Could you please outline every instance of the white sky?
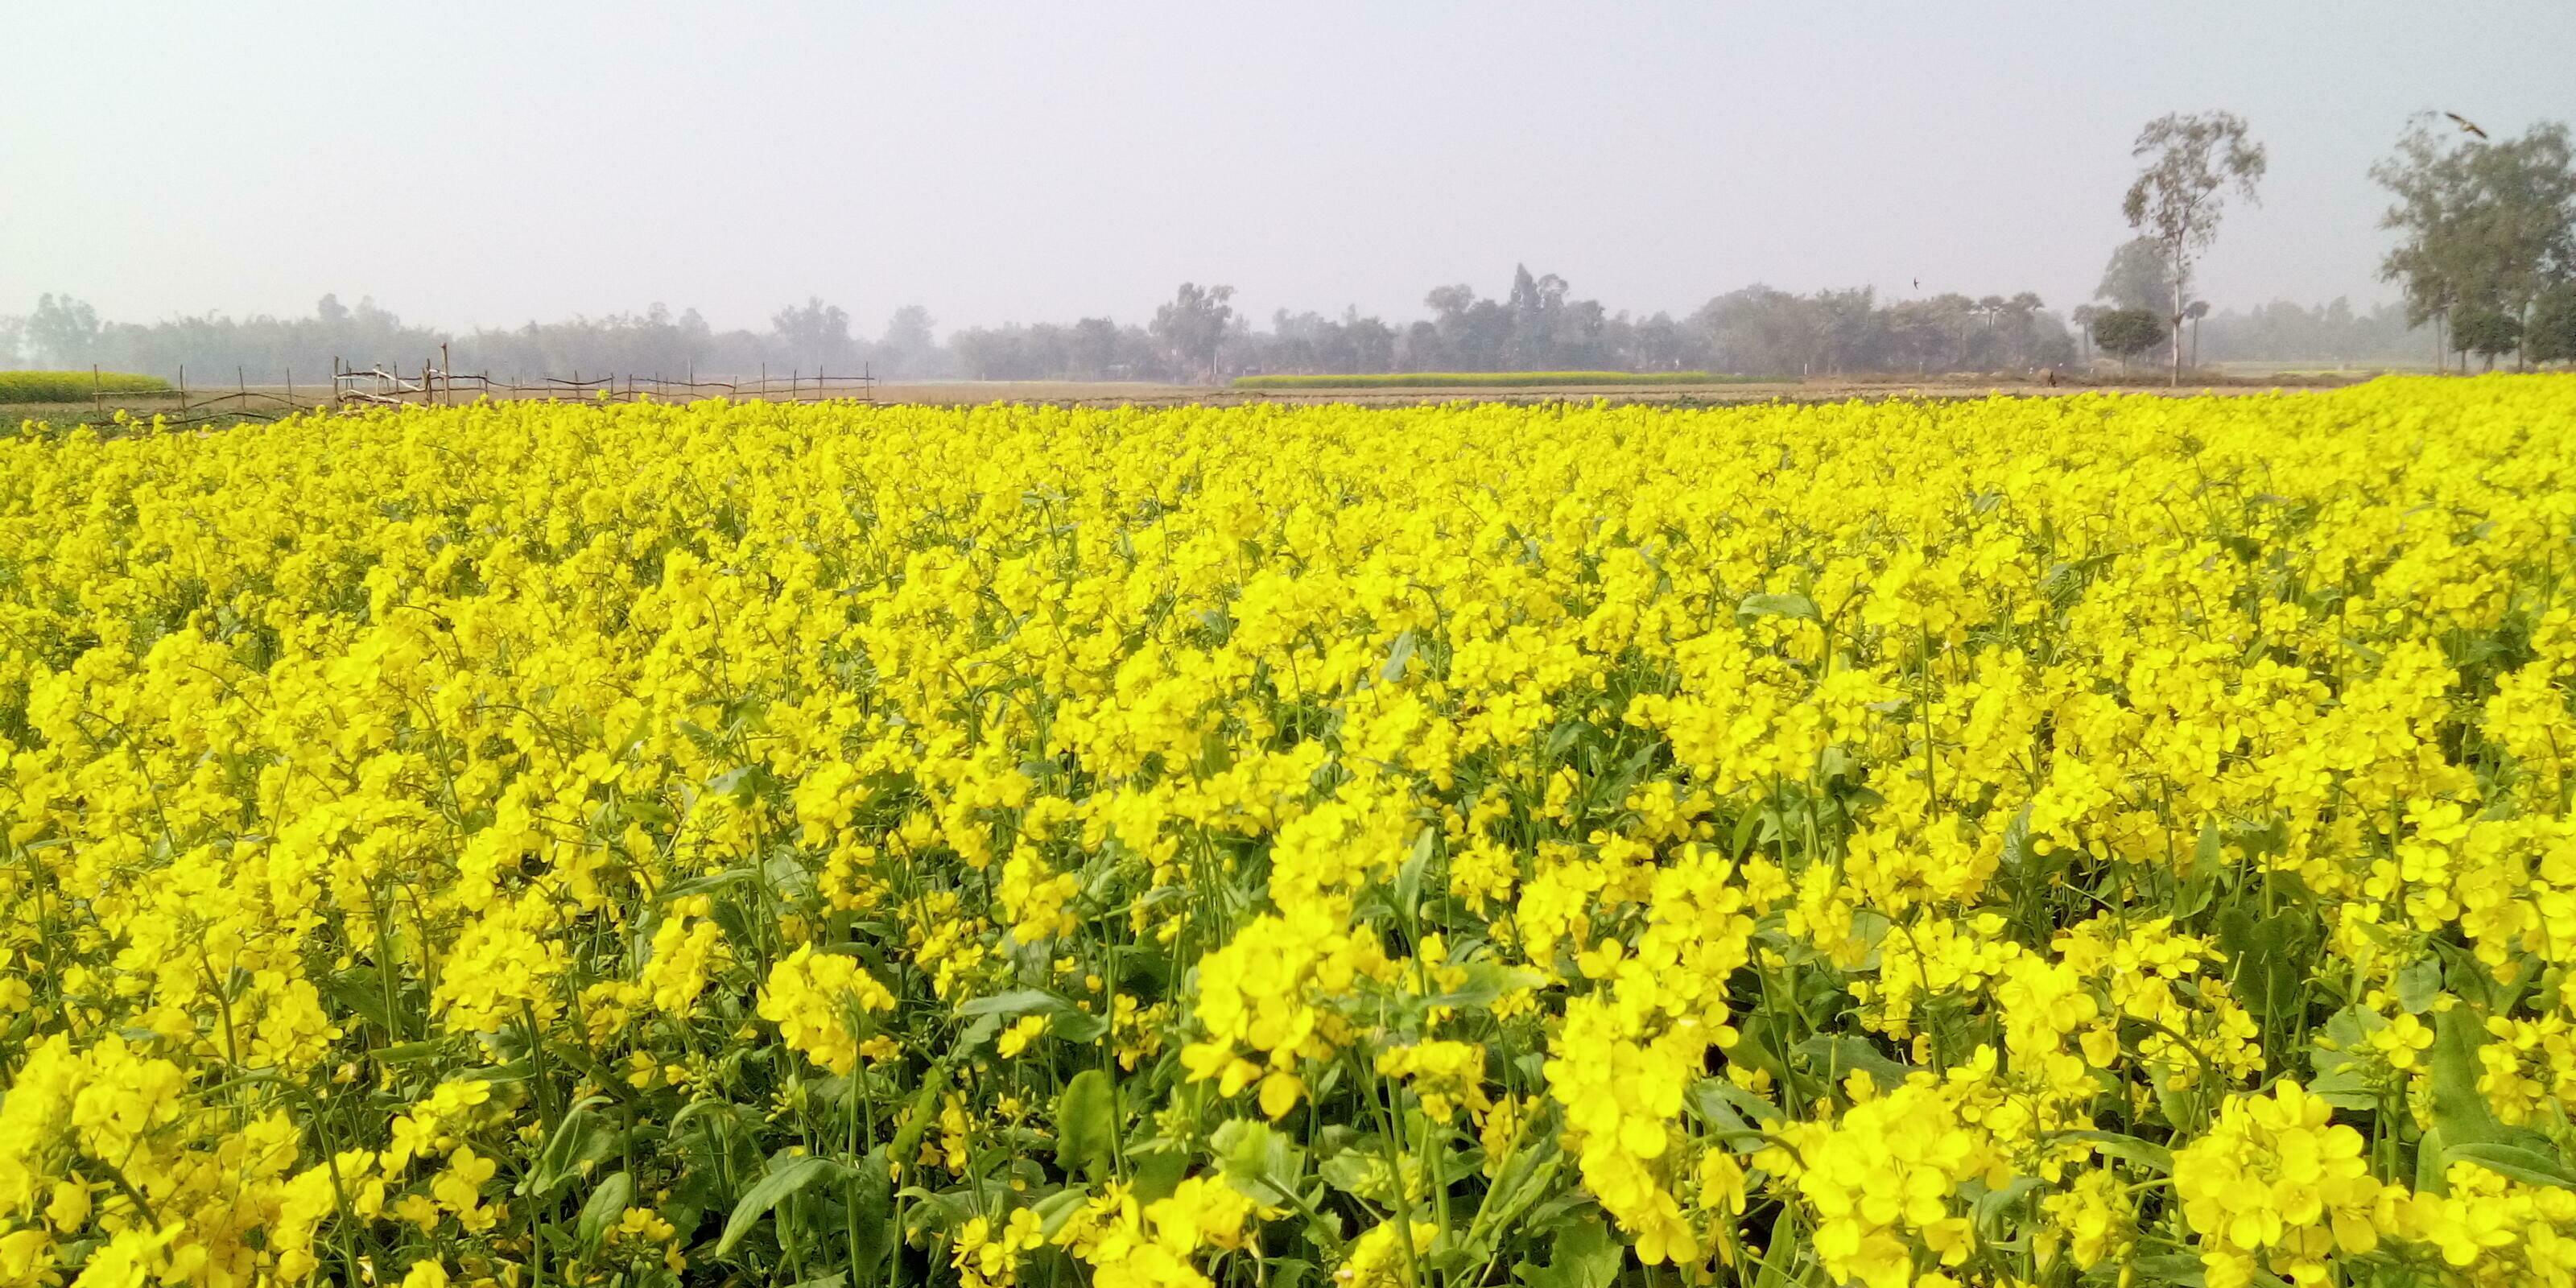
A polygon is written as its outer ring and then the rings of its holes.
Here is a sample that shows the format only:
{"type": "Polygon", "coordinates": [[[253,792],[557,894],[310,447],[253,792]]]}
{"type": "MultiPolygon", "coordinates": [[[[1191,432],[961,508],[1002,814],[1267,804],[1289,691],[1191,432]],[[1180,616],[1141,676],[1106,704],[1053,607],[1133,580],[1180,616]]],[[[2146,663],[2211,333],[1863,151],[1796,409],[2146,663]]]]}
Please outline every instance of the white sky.
{"type": "Polygon", "coordinates": [[[2216,304],[2379,298],[2380,196],[2365,175],[2418,109],[2455,109],[2502,137],[2538,119],[2576,120],[2576,3],[1944,3],[1940,4],[1088,3],[609,5],[556,0],[418,5],[1,0],[0,312],[26,312],[40,291],[68,291],[127,321],[204,311],[306,313],[326,290],[448,327],[693,304],[719,326],[760,326],[775,307],[816,293],[849,309],[868,334],[898,305],[923,302],[948,327],[1099,314],[1139,321],[1183,279],[1232,283],[1255,318],[1279,306],[1419,316],[1427,289],[1458,280],[1499,295],[1519,261],[1617,309],[1679,312],[1756,279],[1791,291],[1869,283],[1887,294],[2037,290],[2053,308],[2081,302],[2125,228],[2117,211],[2137,127],[2166,110],[2236,110],[2272,153],[2261,207],[2231,210],[2202,281],[2216,304]]]}

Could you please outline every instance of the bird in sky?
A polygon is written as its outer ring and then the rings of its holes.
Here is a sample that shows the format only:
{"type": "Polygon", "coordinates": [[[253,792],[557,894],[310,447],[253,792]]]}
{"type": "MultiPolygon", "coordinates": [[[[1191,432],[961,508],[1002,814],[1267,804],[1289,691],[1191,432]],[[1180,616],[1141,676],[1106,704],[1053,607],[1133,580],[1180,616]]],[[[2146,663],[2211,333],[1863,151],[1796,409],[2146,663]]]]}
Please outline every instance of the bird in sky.
{"type": "Polygon", "coordinates": [[[2452,121],[2464,132],[2475,136],[2483,141],[2488,138],[2486,132],[2477,125],[2456,113],[2446,111],[2442,114],[2452,121]]]}
{"type": "Polygon", "coordinates": [[[1919,291],[1920,287],[1920,282],[1919,277],[1913,279],[1913,289],[1919,291]]]}

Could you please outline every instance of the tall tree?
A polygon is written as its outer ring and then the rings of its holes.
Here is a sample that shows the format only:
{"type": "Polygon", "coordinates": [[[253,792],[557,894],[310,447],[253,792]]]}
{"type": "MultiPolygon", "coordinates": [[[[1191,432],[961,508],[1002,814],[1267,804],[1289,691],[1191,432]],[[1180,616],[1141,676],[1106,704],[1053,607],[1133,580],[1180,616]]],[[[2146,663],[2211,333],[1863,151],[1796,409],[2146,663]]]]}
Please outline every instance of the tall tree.
{"type": "Polygon", "coordinates": [[[2106,310],[2094,305],[2077,305],[2070,313],[2070,318],[2075,328],[2081,350],[2080,359],[2089,370],[2092,362],[2090,349],[2091,337],[2091,327],[2095,317],[2106,310]]]}
{"type": "Polygon", "coordinates": [[[2372,166],[2371,177],[2395,198],[2380,220],[2381,227],[2401,232],[2403,240],[2382,259],[2380,278],[2400,282],[2410,325],[2432,325],[2438,373],[2446,367],[2451,314],[2461,303],[2463,279],[2469,275],[2460,223],[2470,190],[2463,154],[2432,128],[2430,113],[2420,113],[2399,141],[2395,153],[2372,166]]]}
{"type": "Polygon", "coordinates": [[[2462,369],[2466,372],[2468,355],[2474,353],[2485,357],[2485,368],[2491,371],[2498,356],[2515,351],[2522,342],[2523,323],[2516,314],[2494,307],[2474,306],[2460,310],[2453,329],[2454,344],[2462,356],[2462,369]]]}
{"type": "Polygon", "coordinates": [[[1516,265],[1514,280],[1506,302],[1511,328],[1506,357],[1509,364],[1524,369],[1539,369],[1548,363],[1556,346],[1558,325],[1565,306],[1569,283],[1555,274],[1534,277],[1524,265],[1516,265]]]}
{"type": "MultiPolygon", "coordinates": [[[[2571,156],[2570,133],[2564,124],[2540,123],[2512,141],[2476,143],[2467,150],[2473,198],[2464,223],[2477,251],[2473,269],[2482,304],[2512,319],[2511,332],[2519,346],[2535,302],[2548,286],[2576,275],[2576,156],[2571,156]]],[[[2489,326],[2483,338],[2491,340],[2504,334],[2504,328],[2489,326]]]]}
{"type": "Polygon", "coordinates": [[[858,364],[856,346],[849,332],[849,316],[843,308],[820,301],[819,297],[812,297],[803,305],[784,308],[772,316],[772,327],[775,338],[797,368],[820,372],[836,364],[848,372],[858,364]]]}
{"type": "Polygon", "coordinates": [[[2245,122],[2229,112],[2169,114],[2149,123],[2137,138],[2132,155],[2146,163],[2124,198],[2123,211],[2130,225],[2156,240],[2172,267],[2169,321],[2172,339],[2170,384],[2179,386],[2183,354],[2182,327],[2188,281],[2193,261],[2212,241],[2223,211],[2223,190],[2232,188],[2249,203],[2257,200],[2256,186],[2267,166],[2264,148],[2249,138],[2245,122]]]}
{"type": "Polygon", "coordinates": [[[1178,287],[1174,300],[1159,307],[1150,329],[1153,336],[1172,350],[1190,370],[1205,372],[1208,379],[1214,380],[1217,352],[1235,315],[1229,302],[1235,289],[1227,284],[1204,287],[1185,282],[1178,287]]]}
{"type": "Polygon", "coordinates": [[[900,307],[892,314],[873,359],[884,368],[880,374],[915,377],[936,374],[939,366],[940,348],[934,333],[935,321],[925,306],[916,304],[900,307]]]}
{"type": "Polygon", "coordinates": [[[2486,346],[2505,333],[2494,317],[2511,317],[2516,335],[2530,331],[2531,313],[2548,287],[2576,275],[2576,166],[2566,125],[2543,122],[2512,140],[2457,139],[2424,114],[2417,117],[2391,156],[2373,167],[2372,176],[2396,198],[2380,222],[2404,237],[2382,262],[2382,277],[2403,281],[2410,320],[2436,322],[2438,351],[2492,353],[2486,346]],[[2478,344],[2459,334],[2442,340],[2440,329],[2457,330],[2475,313],[2478,344]]]}
{"type": "Polygon", "coordinates": [[[1110,376],[1118,361],[1119,328],[1108,318],[1094,317],[1080,320],[1071,326],[1067,346],[1067,356],[1073,373],[1084,379],[1103,379],[1110,376]]]}
{"type": "Polygon", "coordinates": [[[34,350],[37,362],[64,368],[74,367],[94,353],[101,334],[101,325],[95,308],[71,296],[47,293],[40,296],[37,308],[25,323],[25,333],[34,350]]]}
{"type": "Polygon", "coordinates": [[[2576,360],[2576,281],[2561,281],[2544,290],[2534,303],[2530,323],[2522,331],[2526,355],[2534,364],[2576,360]]]}
{"type": "Polygon", "coordinates": [[[2153,238],[2140,236],[2120,244],[2108,262],[2094,295],[2116,309],[2141,309],[2162,313],[2171,296],[2175,278],[2171,263],[2160,242],[2153,238]]]}

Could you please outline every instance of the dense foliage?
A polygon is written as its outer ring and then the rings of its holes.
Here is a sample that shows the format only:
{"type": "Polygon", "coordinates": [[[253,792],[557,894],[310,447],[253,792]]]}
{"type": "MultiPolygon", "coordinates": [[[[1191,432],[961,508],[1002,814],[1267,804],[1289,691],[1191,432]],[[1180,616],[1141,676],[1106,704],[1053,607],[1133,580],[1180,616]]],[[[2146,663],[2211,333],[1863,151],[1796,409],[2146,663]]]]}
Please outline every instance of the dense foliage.
{"type": "Polygon", "coordinates": [[[23,434],[0,454],[0,1284],[833,1284],[1370,1285],[2316,1283],[2568,1284],[2575,1269],[2576,616],[2561,598],[2576,515],[2576,384],[2491,376],[2242,399],[2110,397],[1679,411],[1610,406],[1075,410],[511,404],[300,419],[217,434],[23,434]]]}
{"type": "MultiPolygon", "coordinates": [[[[103,322],[80,301],[48,296],[27,318],[0,316],[0,368],[17,361],[83,366],[92,363],[218,380],[318,382],[334,358],[413,371],[443,352],[455,370],[527,378],[611,373],[669,377],[827,371],[910,379],[1203,381],[1209,365],[1203,349],[1184,356],[1180,342],[1206,339],[1200,328],[1162,329],[1097,315],[1076,321],[959,328],[938,339],[926,309],[900,308],[873,338],[841,308],[814,300],[774,313],[767,330],[717,329],[693,309],[584,317],[458,332],[408,322],[364,299],[352,310],[325,296],[311,317],[185,317],[148,323],[103,322]]],[[[1461,285],[1431,291],[1421,320],[1276,310],[1263,326],[1239,317],[1217,342],[1218,374],[1613,369],[1642,372],[1704,370],[1763,376],[2018,370],[2089,361],[2083,339],[2031,294],[1885,299],[1866,288],[1795,294],[1758,285],[1722,294],[1679,316],[1611,310],[1599,300],[1572,298],[1552,274],[1493,300],[1461,285]]],[[[2427,361],[2433,338],[2411,336],[2399,305],[2358,313],[2339,300],[2312,309],[2280,300],[2249,311],[2221,310],[2196,327],[2203,361],[2427,361]]],[[[2089,306],[2071,315],[2081,333],[2089,306]]]]}
{"type": "Polygon", "coordinates": [[[2547,343],[2525,346],[2524,328],[2548,308],[2550,297],[2576,286],[2576,147],[2564,122],[2535,122],[2518,138],[2492,140],[2455,116],[2446,121],[2429,112],[2420,114],[2391,157],[2373,167],[2372,176],[2394,199],[2380,223],[2402,237],[2382,261],[2382,278],[2402,284],[2410,322],[2432,322],[2449,352],[2493,358],[2518,349],[2524,360],[2546,362],[2576,356],[2547,343]]]}

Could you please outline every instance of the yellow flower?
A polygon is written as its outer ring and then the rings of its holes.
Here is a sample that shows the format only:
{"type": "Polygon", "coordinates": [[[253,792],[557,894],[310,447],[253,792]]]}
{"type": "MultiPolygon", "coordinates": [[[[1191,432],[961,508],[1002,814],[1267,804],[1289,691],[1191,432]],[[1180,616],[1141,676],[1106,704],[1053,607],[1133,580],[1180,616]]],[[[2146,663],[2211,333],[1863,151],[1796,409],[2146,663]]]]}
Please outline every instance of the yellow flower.
{"type": "Polygon", "coordinates": [[[2378,1246],[2380,1231],[2376,1212],[2386,1185],[2369,1174],[2364,1140],[2353,1127],[2331,1123],[2332,1108],[2291,1080],[2282,1081],[2271,1096],[2230,1096],[2209,1132],[2174,1153],[2174,1181],[2186,1223],[2201,1236],[2202,1255],[2214,1278],[2235,1273],[2247,1254],[2280,1247],[2292,1272],[2318,1267],[2331,1249],[2364,1254],[2378,1246]]]}
{"type": "Polygon", "coordinates": [[[1047,1021],[1043,1015],[1024,1016],[1002,1031],[996,1042],[997,1053],[1005,1059],[1015,1058],[1021,1054],[1045,1032],[1047,1021]]]}
{"type": "MultiPolygon", "coordinates": [[[[583,1201],[628,1200],[569,1278],[703,1268],[726,1223],[681,1217],[795,1167],[826,1201],[869,1158],[901,1187],[980,1194],[942,1236],[951,1279],[1016,1288],[1060,1250],[1103,1288],[1193,1288],[1297,1260],[1360,1284],[1614,1252],[1689,1283],[1806,1261],[1838,1284],[2100,1279],[2178,1239],[2213,1288],[2430,1275],[2478,1285],[2576,1284],[2576,1193],[2536,1182],[2553,1163],[2455,1136],[2489,1117],[2546,1156],[2576,1097],[2576,608],[2563,601],[2576,487],[2576,387],[2559,376],[2384,380],[2318,393],[1670,407],[1604,404],[1121,408],[519,402],[367,409],[176,434],[143,422],[0,433],[0,1283],[214,1287],[356,1281],[522,1288],[583,1201]],[[1066,1001],[965,1045],[963,1008],[1016,993],[1066,1001]],[[2376,1138],[2330,1107],[2380,1096],[2376,1138]]],[[[746,1281],[792,1274],[764,1234],[727,1250],[746,1281]]]]}
{"type": "Polygon", "coordinates": [[[801,946],[773,967],[760,997],[758,1014],[778,1025],[785,1044],[836,1073],[846,1074],[856,1067],[860,1044],[849,1027],[851,1013],[888,1011],[894,1006],[894,997],[853,958],[835,954],[817,954],[810,944],[801,946]]]}

